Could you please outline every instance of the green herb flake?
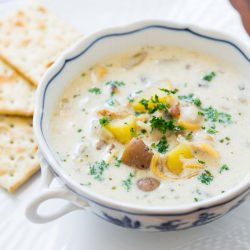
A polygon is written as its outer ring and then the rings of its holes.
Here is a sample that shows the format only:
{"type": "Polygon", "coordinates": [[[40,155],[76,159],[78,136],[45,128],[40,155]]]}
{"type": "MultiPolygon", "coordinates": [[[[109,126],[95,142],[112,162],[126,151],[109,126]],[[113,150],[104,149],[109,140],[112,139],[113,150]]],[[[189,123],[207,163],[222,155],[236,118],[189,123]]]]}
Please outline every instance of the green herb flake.
{"type": "Polygon", "coordinates": [[[194,197],[194,201],[197,202],[199,201],[197,197],[194,197]]]}
{"type": "Polygon", "coordinates": [[[111,95],[111,98],[110,98],[106,101],[109,106],[114,106],[116,101],[111,95]]]}
{"type": "Polygon", "coordinates": [[[127,179],[122,181],[122,184],[126,189],[128,192],[131,188],[132,184],[132,179],[136,176],[132,173],[130,173],[127,179]]]}
{"type": "Polygon", "coordinates": [[[94,87],[89,89],[88,88],[88,92],[93,93],[97,95],[100,95],[101,93],[101,92],[100,88],[94,87]]]}
{"type": "Polygon", "coordinates": [[[153,117],[150,121],[150,122],[152,129],[156,129],[163,133],[166,133],[166,131],[180,131],[184,130],[184,127],[180,126],[175,124],[174,120],[167,120],[167,121],[160,117],[153,116],[153,117]]]}
{"type": "Polygon", "coordinates": [[[103,175],[104,171],[108,168],[109,164],[107,163],[103,160],[99,162],[95,162],[95,163],[90,165],[89,168],[89,175],[92,175],[96,180],[103,181],[103,175]]]}
{"type": "Polygon", "coordinates": [[[173,94],[175,94],[179,91],[177,89],[171,90],[169,90],[165,88],[159,88],[160,90],[164,92],[168,95],[173,94]]]}
{"type": "Polygon", "coordinates": [[[209,82],[213,80],[216,75],[216,73],[214,72],[212,72],[208,74],[203,77],[202,79],[209,82]]]}
{"type": "Polygon", "coordinates": [[[201,107],[202,103],[200,99],[198,98],[194,98],[194,94],[193,93],[189,93],[191,94],[180,96],[177,97],[179,98],[177,99],[182,100],[193,103],[195,105],[198,107],[201,107]]]}
{"type": "Polygon", "coordinates": [[[207,133],[211,134],[215,134],[219,132],[216,130],[216,126],[214,124],[212,125],[206,130],[207,132],[207,133]]]}
{"type": "Polygon", "coordinates": [[[205,164],[205,162],[201,160],[198,159],[198,163],[203,164],[205,164]]]}
{"type": "Polygon", "coordinates": [[[132,128],[131,127],[130,132],[132,136],[133,137],[137,137],[138,135],[134,128],[132,128]]]}
{"type": "Polygon", "coordinates": [[[133,114],[137,117],[140,116],[142,114],[144,114],[144,112],[137,112],[137,111],[133,114]]]}
{"type": "Polygon", "coordinates": [[[145,129],[141,129],[141,133],[144,134],[147,132],[145,129]]]}
{"type": "Polygon", "coordinates": [[[122,161],[120,161],[122,160],[117,157],[115,157],[115,164],[113,164],[117,167],[120,167],[122,161]]]}
{"type": "Polygon", "coordinates": [[[200,182],[206,185],[208,185],[212,182],[214,178],[212,174],[207,170],[205,170],[198,178],[198,180],[202,181],[200,182]]]}
{"type": "Polygon", "coordinates": [[[130,103],[134,102],[134,98],[132,94],[129,94],[129,96],[127,98],[130,103]]]}
{"type": "Polygon", "coordinates": [[[163,110],[167,111],[169,107],[169,104],[165,103],[159,101],[159,99],[158,95],[153,95],[155,96],[151,96],[150,100],[144,99],[144,98],[139,101],[139,103],[143,105],[146,110],[151,114],[152,114],[158,110],[163,110]],[[153,103],[154,104],[152,108],[149,107],[149,103],[153,103]]]}
{"type": "Polygon", "coordinates": [[[134,93],[137,94],[137,95],[142,93],[143,91],[144,90],[139,90],[134,93]]]}
{"type": "Polygon", "coordinates": [[[229,169],[229,168],[227,164],[223,164],[220,169],[219,171],[220,175],[223,171],[228,171],[229,169]]]}
{"type": "Polygon", "coordinates": [[[125,86],[125,83],[122,81],[109,81],[104,84],[107,86],[112,85],[118,87],[125,86]]]}
{"type": "Polygon", "coordinates": [[[82,129],[78,129],[77,132],[80,133],[82,132],[82,129]]]}
{"type": "Polygon", "coordinates": [[[105,126],[109,123],[109,121],[108,117],[103,117],[99,119],[99,124],[104,127],[105,126]]]}
{"type": "Polygon", "coordinates": [[[197,98],[193,99],[194,106],[195,105],[198,107],[200,107],[202,103],[200,99],[197,98]]]}
{"type": "Polygon", "coordinates": [[[199,114],[205,117],[205,121],[207,121],[209,120],[213,122],[226,123],[231,123],[231,115],[223,112],[219,112],[219,111],[215,109],[210,106],[209,108],[202,109],[199,114]]]}
{"type": "Polygon", "coordinates": [[[186,140],[188,140],[192,139],[193,135],[193,132],[189,132],[185,137],[186,140]]]}
{"type": "Polygon", "coordinates": [[[167,141],[165,136],[164,135],[156,145],[156,149],[157,147],[158,152],[163,154],[167,152],[169,145],[167,141]]]}

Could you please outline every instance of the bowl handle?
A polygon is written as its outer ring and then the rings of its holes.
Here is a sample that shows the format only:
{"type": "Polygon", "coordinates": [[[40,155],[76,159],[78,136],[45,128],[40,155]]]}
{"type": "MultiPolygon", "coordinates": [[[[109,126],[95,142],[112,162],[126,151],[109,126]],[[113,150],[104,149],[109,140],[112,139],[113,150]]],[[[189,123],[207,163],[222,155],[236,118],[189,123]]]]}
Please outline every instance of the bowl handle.
{"type": "Polygon", "coordinates": [[[32,222],[40,224],[49,222],[61,217],[68,213],[72,212],[72,211],[84,208],[89,206],[87,202],[79,199],[73,194],[67,190],[62,187],[56,188],[50,188],[50,184],[54,178],[46,162],[43,160],[42,164],[42,183],[43,189],[42,193],[33,198],[31,202],[27,206],[25,212],[27,218],[32,222]],[[56,198],[63,199],[69,201],[69,203],[62,206],[56,211],[52,213],[48,214],[40,214],[38,210],[41,204],[46,201],[52,199],[58,199],[56,198]]]}

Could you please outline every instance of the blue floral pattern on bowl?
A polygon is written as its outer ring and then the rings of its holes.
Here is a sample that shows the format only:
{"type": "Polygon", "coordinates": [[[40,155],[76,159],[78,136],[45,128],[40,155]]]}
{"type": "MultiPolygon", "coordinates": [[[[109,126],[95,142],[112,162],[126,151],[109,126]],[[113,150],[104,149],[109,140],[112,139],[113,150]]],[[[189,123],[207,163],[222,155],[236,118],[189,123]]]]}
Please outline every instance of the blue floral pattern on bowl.
{"type": "MultiPolygon", "coordinates": [[[[186,221],[185,219],[181,220],[182,219],[176,219],[168,220],[165,222],[161,223],[158,225],[153,225],[143,226],[143,223],[138,220],[134,220],[130,218],[127,214],[120,219],[114,217],[104,212],[103,211],[103,215],[99,217],[115,225],[120,226],[125,228],[134,229],[146,230],[155,231],[177,231],[191,228],[204,225],[213,221],[223,216],[223,214],[210,212],[203,212],[199,213],[196,219],[192,222],[186,221]]],[[[239,206],[240,204],[244,202],[248,194],[246,194],[234,205],[226,212],[228,212],[239,206]]]]}

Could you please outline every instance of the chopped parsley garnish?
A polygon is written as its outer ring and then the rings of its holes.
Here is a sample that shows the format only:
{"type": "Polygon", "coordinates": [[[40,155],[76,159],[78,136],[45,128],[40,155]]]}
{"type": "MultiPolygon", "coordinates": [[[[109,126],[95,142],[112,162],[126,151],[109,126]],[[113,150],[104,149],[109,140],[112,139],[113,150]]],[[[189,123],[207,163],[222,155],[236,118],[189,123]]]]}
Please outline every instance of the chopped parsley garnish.
{"type": "Polygon", "coordinates": [[[223,164],[225,165],[222,165],[219,171],[220,175],[223,171],[228,171],[229,169],[228,165],[227,164],[223,164]]]}
{"type": "Polygon", "coordinates": [[[78,129],[77,131],[78,133],[82,132],[82,129],[78,129]]]}
{"type": "Polygon", "coordinates": [[[214,124],[212,125],[206,130],[208,132],[206,133],[213,134],[218,133],[217,129],[216,131],[216,127],[214,124]]]}
{"type": "Polygon", "coordinates": [[[180,100],[184,100],[192,103],[198,107],[201,107],[202,102],[201,101],[199,98],[194,98],[194,94],[193,93],[189,93],[191,94],[180,96],[178,96],[179,101],[180,100]]]}
{"type": "Polygon", "coordinates": [[[155,146],[157,149],[159,153],[166,153],[168,149],[169,145],[167,141],[165,136],[163,136],[160,140],[155,146]]]}
{"type": "Polygon", "coordinates": [[[125,86],[125,83],[122,81],[109,81],[105,83],[106,86],[113,85],[117,87],[125,86]]]}
{"type": "Polygon", "coordinates": [[[126,189],[128,192],[131,188],[132,184],[132,178],[136,176],[132,173],[130,173],[127,179],[122,181],[122,184],[126,189]]]}
{"type": "Polygon", "coordinates": [[[144,114],[144,112],[137,112],[137,111],[133,114],[137,117],[140,116],[142,114],[144,114]]]}
{"type": "Polygon", "coordinates": [[[198,202],[198,198],[196,197],[194,197],[194,201],[197,202],[198,202]]]}
{"type": "Polygon", "coordinates": [[[139,94],[143,92],[143,90],[139,90],[134,93],[139,94]]]}
{"type": "Polygon", "coordinates": [[[111,98],[110,98],[106,101],[109,106],[114,106],[116,101],[111,95],[111,98]]]}
{"type": "Polygon", "coordinates": [[[169,104],[165,103],[160,101],[158,96],[156,95],[153,96],[149,99],[151,100],[144,99],[144,98],[138,102],[143,105],[146,110],[151,114],[158,110],[167,110],[169,108],[169,104]],[[152,105],[149,105],[150,104],[152,105]]]}
{"type": "Polygon", "coordinates": [[[205,121],[207,121],[209,120],[213,122],[226,123],[231,123],[231,115],[223,112],[219,112],[218,110],[214,109],[210,106],[209,108],[201,109],[203,110],[199,111],[199,115],[201,115],[205,117],[205,121]]]}
{"type": "Polygon", "coordinates": [[[89,168],[89,175],[91,175],[95,178],[94,179],[101,181],[103,180],[103,174],[105,170],[106,170],[109,165],[108,163],[107,163],[103,160],[99,162],[95,162],[95,163],[90,165],[89,168]]]}
{"type": "Polygon", "coordinates": [[[147,132],[145,129],[141,129],[141,133],[144,134],[147,132]]]}
{"type": "Polygon", "coordinates": [[[125,86],[125,83],[121,81],[109,81],[105,83],[106,86],[110,86],[111,91],[110,94],[110,98],[105,102],[110,106],[114,106],[117,101],[113,98],[116,93],[117,93],[118,89],[118,87],[125,86]]]}
{"type": "Polygon", "coordinates": [[[214,178],[212,174],[207,170],[205,170],[198,178],[198,180],[202,181],[200,182],[206,185],[208,185],[212,182],[214,178]]]}
{"type": "Polygon", "coordinates": [[[120,167],[121,163],[121,159],[120,159],[117,157],[115,157],[115,164],[113,164],[117,167],[120,167]]]}
{"type": "Polygon", "coordinates": [[[209,82],[213,80],[213,79],[216,75],[216,73],[214,72],[212,72],[208,74],[203,77],[202,79],[209,82]]]}
{"type": "Polygon", "coordinates": [[[193,136],[193,132],[189,132],[185,137],[186,140],[190,140],[193,136]]]}
{"type": "Polygon", "coordinates": [[[132,129],[131,127],[130,132],[132,136],[133,137],[137,137],[138,135],[133,127],[132,129]]]}
{"type": "Polygon", "coordinates": [[[88,92],[93,93],[97,95],[101,94],[101,92],[100,88],[94,87],[92,89],[91,87],[88,91],[88,92]]]}
{"type": "Polygon", "coordinates": [[[203,164],[205,164],[205,162],[201,160],[198,159],[198,163],[203,164]]]}
{"type": "Polygon", "coordinates": [[[99,124],[102,126],[106,126],[109,122],[109,121],[108,117],[103,117],[99,119],[99,124]]]}
{"type": "Polygon", "coordinates": [[[184,127],[177,125],[176,125],[174,120],[172,119],[167,121],[160,117],[153,116],[153,117],[150,121],[150,122],[152,129],[156,129],[163,133],[166,133],[166,131],[180,131],[184,130],[184,127]]]}
{"type": "Polygon", "coordinates": [[[193,98],[193,103],[198,107],[202,106],[200,105],[202,104],[200,99],[196,98],[194,100],[193,98]]]}
{"type": "Polygon", "coordinates": [[[130,103],[134,102],[134,98],[131,93],[130,95],[129,93],[129,96],[127,98],[130,103]]]}
{"type": "Polygon", "coordinates": [[[171,90],[169,90],[165,88],[159,88],[160,90],[166,93],[168,94],[166,95],[174,94],[178,92],[178,90],[177,89],[171,90]]]}

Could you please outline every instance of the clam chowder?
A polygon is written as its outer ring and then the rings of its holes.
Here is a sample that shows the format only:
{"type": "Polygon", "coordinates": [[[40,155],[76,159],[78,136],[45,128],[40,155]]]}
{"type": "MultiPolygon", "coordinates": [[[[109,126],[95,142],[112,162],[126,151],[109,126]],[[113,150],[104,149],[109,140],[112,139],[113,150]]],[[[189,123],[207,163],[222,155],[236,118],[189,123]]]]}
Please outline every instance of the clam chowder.
{"type": "Polygon", "coordinates": [[[68,85],[59,99],[51,117],[49,130],[54,152],[58,161],[68,174],[85,189],[89,189],[98,194],[118,201],[132,204],[152,206],[171,206],[196,202],[224,193],[239,183],[250,171],[249,157],[250,153],[250,115],[248,104],[250,97],[249,82],[237,70],[215,58],[192,51],[161,46],[147,46],[102,61],[85,71],[68,85]]]}

